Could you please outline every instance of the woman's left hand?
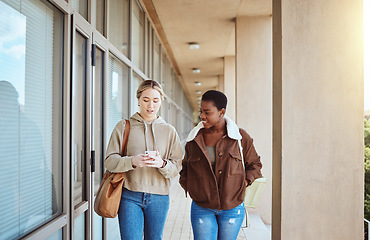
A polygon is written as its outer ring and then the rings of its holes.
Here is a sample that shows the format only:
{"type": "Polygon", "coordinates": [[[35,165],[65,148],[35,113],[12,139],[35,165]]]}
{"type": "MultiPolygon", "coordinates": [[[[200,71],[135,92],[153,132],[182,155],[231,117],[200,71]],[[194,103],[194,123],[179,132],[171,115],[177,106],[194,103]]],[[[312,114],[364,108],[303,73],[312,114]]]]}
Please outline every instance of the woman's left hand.
{"type": "Polygon", "coordinates": [[[145,164],[147,167],[151,167],[160,168],[164,165],[164,161],[159,154],[159,152],[157,149],[156,154],[157,155],[146,155],[144,156],[145,164]]]}

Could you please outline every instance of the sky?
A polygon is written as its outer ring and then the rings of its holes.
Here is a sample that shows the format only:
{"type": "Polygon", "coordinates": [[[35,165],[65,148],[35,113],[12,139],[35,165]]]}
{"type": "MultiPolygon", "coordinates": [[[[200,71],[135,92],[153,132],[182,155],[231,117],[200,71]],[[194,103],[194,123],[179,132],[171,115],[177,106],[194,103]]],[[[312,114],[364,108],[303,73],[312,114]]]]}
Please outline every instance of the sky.
{"type": "Polygon", "coordinates": [[[0,74],[0,80],[6,80],[13,84],[19,95],[19,103],[23,105],[24,104],[25,74],[25,65],[26,43],[26,17],[20,13],[0,1],[0,6],[2,13],[0,16],[0,65],[1,69],[0,74]]]}

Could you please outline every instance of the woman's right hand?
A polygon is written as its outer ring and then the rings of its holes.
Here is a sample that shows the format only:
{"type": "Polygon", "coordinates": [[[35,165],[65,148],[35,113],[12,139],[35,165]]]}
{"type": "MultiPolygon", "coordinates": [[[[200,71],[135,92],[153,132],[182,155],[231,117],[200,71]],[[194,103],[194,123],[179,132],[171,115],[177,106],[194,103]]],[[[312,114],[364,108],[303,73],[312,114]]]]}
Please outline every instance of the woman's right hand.
{"type": "Polygon", "coordinates": [[[131,160],[131,163],[134,168],[139,167],[143,167],[147,164],[145,162],[147,158],[145,155],[146,154],[140,154],[133,156],[131,160]]]}

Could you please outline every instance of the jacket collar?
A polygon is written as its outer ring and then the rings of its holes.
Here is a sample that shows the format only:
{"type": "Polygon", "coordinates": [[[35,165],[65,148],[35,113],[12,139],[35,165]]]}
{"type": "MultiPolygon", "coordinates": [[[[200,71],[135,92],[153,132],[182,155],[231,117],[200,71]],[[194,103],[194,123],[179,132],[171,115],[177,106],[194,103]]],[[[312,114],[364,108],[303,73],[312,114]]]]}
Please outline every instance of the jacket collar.
{"type": "MultiPolygon", "coordinates": [[[[235,122],[226,116],[224,116],[224,118],[226,122],[227,134],[229,138],[237,140],[243,139],[239,131],[239,129],[235,122]]],[[[196,137],[198,133],[204,126],[202,122],[199,122],[197,126],[192,129],[188,136],[186,141],[188,142],[192,141],[196,137]]]]}

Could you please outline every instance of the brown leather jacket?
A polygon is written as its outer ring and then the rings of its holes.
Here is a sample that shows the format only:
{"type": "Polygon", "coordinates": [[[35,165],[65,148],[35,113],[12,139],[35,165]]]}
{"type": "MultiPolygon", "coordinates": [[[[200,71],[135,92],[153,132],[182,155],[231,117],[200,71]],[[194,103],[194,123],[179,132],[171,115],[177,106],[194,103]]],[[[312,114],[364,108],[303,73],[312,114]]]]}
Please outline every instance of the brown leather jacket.
{"type": "Polygon", "coordinates": [[[180,173],[180,183],[184,190],[189,193],[194,202],[199,206],[212,209],[225,210],[233,208],[243,203],[245,190],[247,185],[245,179],[250,184],[256,179],[262,176],[261,171],[262,165],[260,161],[260,157],[257,153],[253,144],[253,140],[245,130],[239,129],[233,121],[225,117],[227,128],[227,135],[225,135],[217,142],[216,147],[215,172],[213,170],[205,144],[202,132],[202,122],[195,127],[189,135],[185,149],[185,155],[182,164],[182,169],[180,173]],[[240,137],[244,156],[245,170],[241,163],[242,158],[240,153],[238,140],[240,137]]]}

